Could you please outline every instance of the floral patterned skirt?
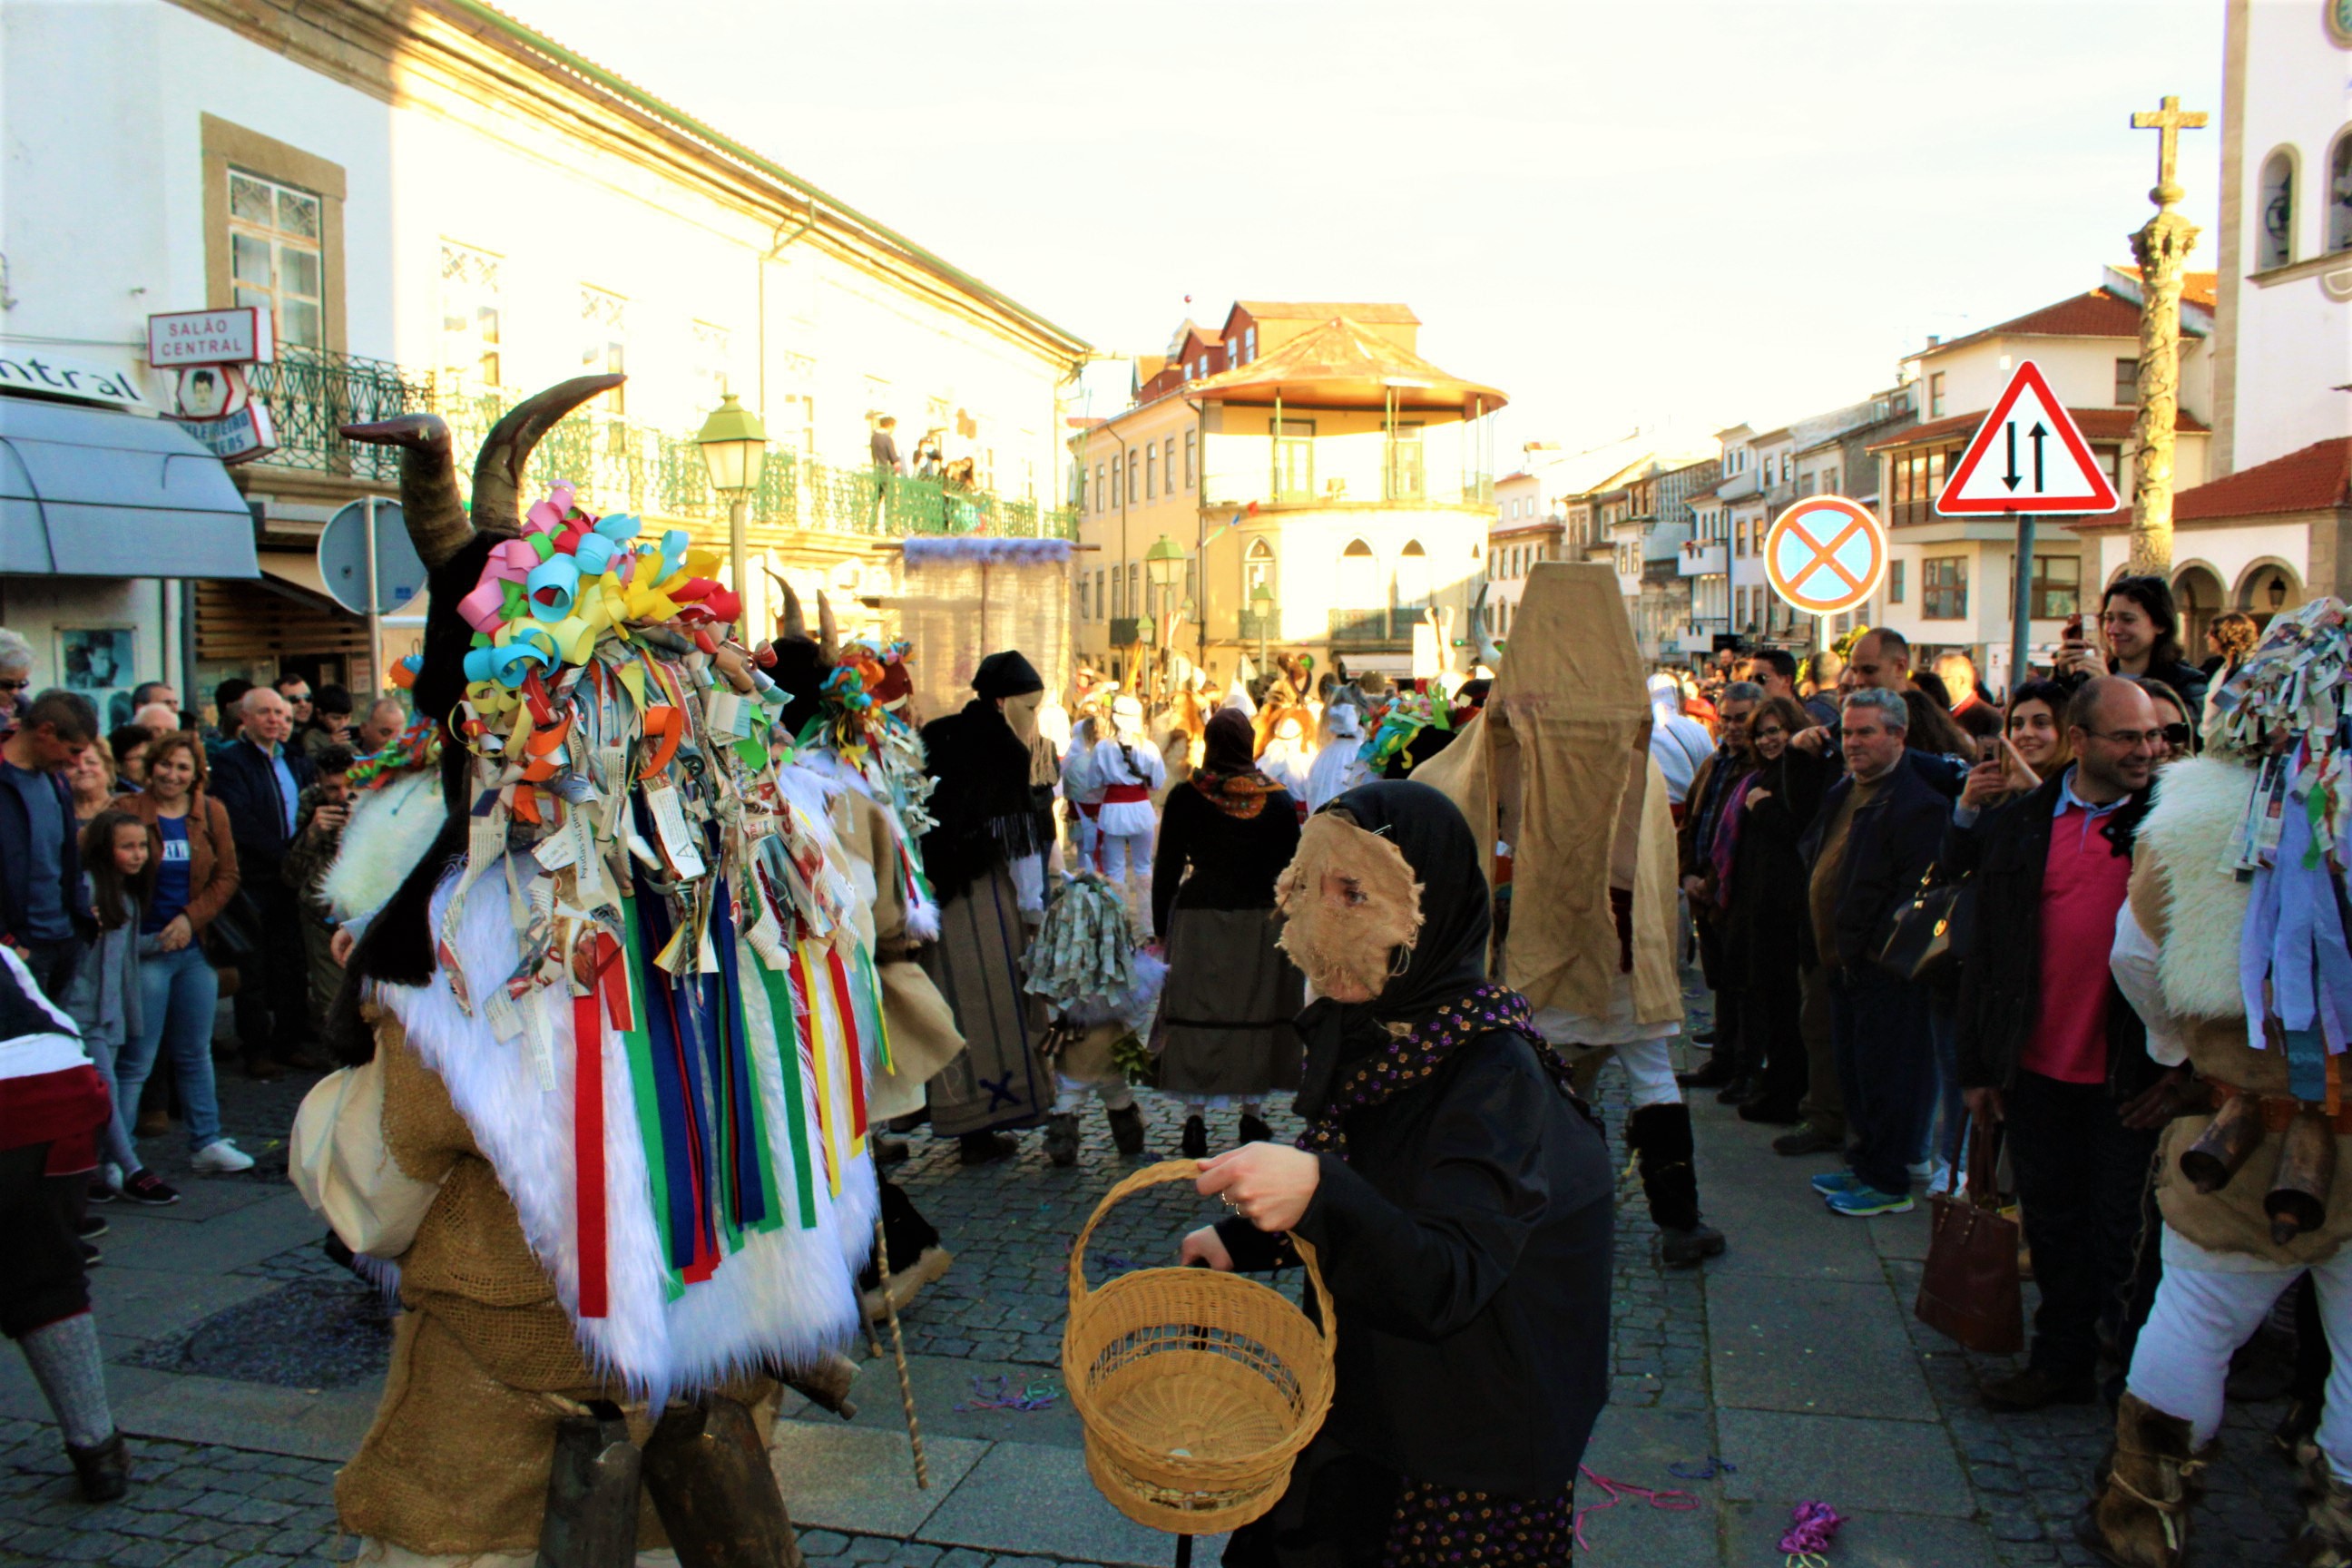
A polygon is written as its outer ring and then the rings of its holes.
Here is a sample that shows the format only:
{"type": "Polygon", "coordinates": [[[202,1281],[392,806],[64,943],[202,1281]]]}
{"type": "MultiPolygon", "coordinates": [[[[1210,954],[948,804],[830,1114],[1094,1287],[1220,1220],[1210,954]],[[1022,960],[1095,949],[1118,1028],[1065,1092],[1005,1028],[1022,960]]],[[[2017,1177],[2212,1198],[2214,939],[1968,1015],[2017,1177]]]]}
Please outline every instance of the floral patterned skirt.
{"type": "Polygon", "coordinates": [[[1384,1540],[1381,1568],[1562,1568],[1572,1562],[1575,1530],[1573,1482],[1552,1497],[1530,1500],[1457,1489],[1444,1489],[1408,1480],[1402,1484],[1384,1540]]]}

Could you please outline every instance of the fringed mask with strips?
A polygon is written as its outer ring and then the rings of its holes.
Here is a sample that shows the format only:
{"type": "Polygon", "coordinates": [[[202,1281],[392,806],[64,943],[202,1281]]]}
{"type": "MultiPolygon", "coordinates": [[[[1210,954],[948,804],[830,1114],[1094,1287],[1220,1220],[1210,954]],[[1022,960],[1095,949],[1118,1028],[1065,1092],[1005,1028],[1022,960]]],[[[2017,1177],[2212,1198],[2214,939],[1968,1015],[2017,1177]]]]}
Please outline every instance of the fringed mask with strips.
{"type": "Polygon", "coordinates": [[[1402,850],[1389,838],[1364,829],[1345,811],[1327,810],[1309,818],[1302,831],[1297,850],[1276,883],[1277,906],[1286,921],[1278,942],[1319,994],[1344,1002],[1364,1002],[1378,996],[1417,942],[1423,922],[1422,889],[1402,850]]]}

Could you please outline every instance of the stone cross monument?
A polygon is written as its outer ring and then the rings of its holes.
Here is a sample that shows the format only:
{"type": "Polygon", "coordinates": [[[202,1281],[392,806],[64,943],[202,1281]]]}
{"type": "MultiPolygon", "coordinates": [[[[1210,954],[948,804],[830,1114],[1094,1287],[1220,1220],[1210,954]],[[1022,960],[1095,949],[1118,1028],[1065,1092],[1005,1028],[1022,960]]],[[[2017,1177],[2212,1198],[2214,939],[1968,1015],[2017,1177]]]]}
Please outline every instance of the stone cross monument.
{"type": "Polygon", "coordinates": [[[2178,96],[2166,96],[2158,110],[2134,112],[2133,127],[2160,132],[2159,178],[2148,195],[2158,210],[2131,238],[2141,274],[2142,304],[2137,384],[2138,405],[2133,437],[2137,451],[2129,571],[2168,576],[2172,555],[2172,500],[2179,372],[2179,323],[2184,264],[2200,231],[2175,209],[2186,193],[2176,179],[2179,132],[2206,125],[2206,113],[2181,111],[2178,96]]]}

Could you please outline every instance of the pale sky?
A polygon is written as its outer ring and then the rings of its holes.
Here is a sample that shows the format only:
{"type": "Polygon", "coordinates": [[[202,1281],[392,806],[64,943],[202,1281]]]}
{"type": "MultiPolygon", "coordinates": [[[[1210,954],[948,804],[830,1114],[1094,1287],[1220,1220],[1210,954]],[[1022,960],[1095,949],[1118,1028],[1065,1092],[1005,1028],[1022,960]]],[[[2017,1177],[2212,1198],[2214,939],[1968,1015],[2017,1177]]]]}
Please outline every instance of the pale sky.
{"type": "Polygon", "coordinates": [[[2158,139],[2128,121],[2168,92],[2214,119],[2183,139],[2184,211],[2206,230],[2190,266],[2213,268],[2223,0],[1794,0],[1389,4],[1389,0],[905,1],[886,7],[728,0],[509,0],[523,19],[742,141],[1109,353],[1160,353],[1185,314],[1213,324],[1235,297],[1406,301],[1422,319],[1424,356],[1510,395],[1496,445],[1504,469],[1528,439],[1590,447],[1642,426],[1769,425],[1857,400],[1894,382],[1902,353],[2092,288],[2148,213],[2158,139]]]}

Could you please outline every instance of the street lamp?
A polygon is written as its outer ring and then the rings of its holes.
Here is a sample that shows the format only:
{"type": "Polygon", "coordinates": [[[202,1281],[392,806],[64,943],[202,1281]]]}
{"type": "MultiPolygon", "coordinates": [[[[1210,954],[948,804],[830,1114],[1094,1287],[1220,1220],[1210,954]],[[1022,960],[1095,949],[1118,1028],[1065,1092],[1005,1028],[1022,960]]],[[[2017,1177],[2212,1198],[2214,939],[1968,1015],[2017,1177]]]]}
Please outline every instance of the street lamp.
{"type": "Polygon", "coordinates": [[[1171,596],[1184,573],[1185,553],[1167,534],[1161,534],[1148,550],[1144,557],[1146,577],[1152,593],[1150,605],[1164,618],[1172,614],[1171,596]]]}
{"type": "Polygon", "coordinates": [[[728,498],[730,505],[730,547],[731,584],[739,597],[748,605],[749,594],[746,538],[750,495],[761,483],[766,456],[767,436],[758,414],[741,407],[735,393],[723,394],[721,405],[708,416],[697,437],[713,489],[728,498]]]}
{"type": "Polygon", "coordinates": [[[1258,627],[1259,666],[1262,673],[1266,663],[1269,624],[1275,613],[1275,601],[1268,584],[1261,578],[1253,590],[1249,602],[1258,627]]]}

